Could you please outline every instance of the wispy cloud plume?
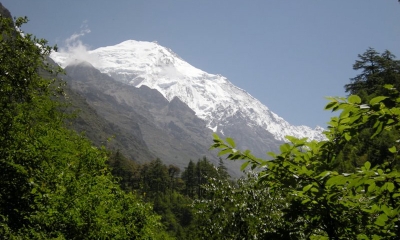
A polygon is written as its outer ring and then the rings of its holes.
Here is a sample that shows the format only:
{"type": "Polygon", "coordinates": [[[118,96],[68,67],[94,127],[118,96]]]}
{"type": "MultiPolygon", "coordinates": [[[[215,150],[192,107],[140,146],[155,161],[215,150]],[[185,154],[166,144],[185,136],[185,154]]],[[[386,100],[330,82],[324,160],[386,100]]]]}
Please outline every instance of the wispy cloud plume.
{"type": "Polygon", "coordinates": [[[71,64],[76,64],[85,61],[90,63],[94,66],[99,66],[100,64],[99,60],[94,55],[89,52],[90,48],[86,45],[81,40],[85,35],[90,33],[91,31],[88,26],[87,21],[84,21],[80,28],[80,32],[72,34],[71,36],[64,41],[64,45],[58,50],[65,58],[62,65],[65,67],[71,64]]]}

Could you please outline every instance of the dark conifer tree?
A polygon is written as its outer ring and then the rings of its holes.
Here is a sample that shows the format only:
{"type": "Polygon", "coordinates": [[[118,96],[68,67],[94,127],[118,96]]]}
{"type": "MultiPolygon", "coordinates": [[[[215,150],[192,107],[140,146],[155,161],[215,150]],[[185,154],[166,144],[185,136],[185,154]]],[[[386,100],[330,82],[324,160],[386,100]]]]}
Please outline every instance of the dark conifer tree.
{"type": "Polygon", "coordinates": [[[182,174],[182,178],[185,183],[185,189],[184,191],[186,195],[192,198],[195,196],[195,187],[196,183],[195,176],[195,165],[192,160],[190,160],[187,167],[186,167],[184,172],[182,174]]]}
{"type": "MultiPolygon", "coordinates": [[[[372,98],[383,95],[390,95],[397,94],[390,91],[384,87],[388,83],[400,91],[400,62],[390,51],[386,50],[381,54],[371,47],[362,54],[358,55],[359,59],[353,64],[353,69],[361,72],[355,77],[350,79],[351,83],[344,85],[345,89],[349,94],[360,96],[362,102],[368,103],[372,98]]],[[[344,146],[341,153],[334,163],[338,171],[345,172],[350,172],[354,171],[356,167],[361,167],[367,160],[374,166],[377,164],[382,164],[382,159],[386,159],[391,154],[388,150],[393,141],[400,138],[400,134],[398,130],[394,130],[390,132],[386,132],[372,139],[371,138],[374,132],[371,126],[359,130],[360,132],[357,137],[352,138],[350,142],[344,146]],[[348,159],[353,159],[350,163],[348,159]]],[[[400,162],[395,165],[400,165],[400,162]]]]}
{"type": "Polygon", "coordinates": [[[380,55],[374,48],[370,48],[364,53],[358,55],[359,59],[353,64],[353,69],[362,72],[355,77],[350,79],[351,83],[344,85],[345,89],[349,94],[358,95],[362,98],[363,101],[367,101],[376,96],[387,94],[389,93],[383,86],[386,84],[390,84],[399,90],[400,84],[400,61],[395,59],[397,57],[387,50],[380,55]]]}

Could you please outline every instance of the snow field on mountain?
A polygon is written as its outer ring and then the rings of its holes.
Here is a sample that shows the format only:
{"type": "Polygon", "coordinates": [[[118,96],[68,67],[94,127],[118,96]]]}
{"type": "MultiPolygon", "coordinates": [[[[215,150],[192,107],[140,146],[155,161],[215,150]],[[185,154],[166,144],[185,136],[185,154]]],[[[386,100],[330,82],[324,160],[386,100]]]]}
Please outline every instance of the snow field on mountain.
{"type": "MultiPolygon", "coordinates": [[[[264,105],[245,91],[235,86],[222,76],[207,73],[192,66],[183,60],[169,49],[161,46],[155,42],[148,42],[129,40],[113,46],[102,47],[89,52],[91,59],[95,59],[93,66],[117,80],[138,87],[144,85],[157,90],[170,101],[176,96],[188,105],[198,116],[207,122],[210,129],[223,133],[224,125],[227,118],[237,114],[244,117],[249,126],[260,126],[274,135],[277,140],[284,140],[285,135],[290,135],[298,137],[308,137],[312,139],[320,140],[324,138],[321,133],[323,129],[319,127],[315,129],[305,126],[293,126],[271,111],[264,105]]],[[[51,57],[63,67],[77,57],[72,54],[64,52],[52,53],[51,57]]]]}

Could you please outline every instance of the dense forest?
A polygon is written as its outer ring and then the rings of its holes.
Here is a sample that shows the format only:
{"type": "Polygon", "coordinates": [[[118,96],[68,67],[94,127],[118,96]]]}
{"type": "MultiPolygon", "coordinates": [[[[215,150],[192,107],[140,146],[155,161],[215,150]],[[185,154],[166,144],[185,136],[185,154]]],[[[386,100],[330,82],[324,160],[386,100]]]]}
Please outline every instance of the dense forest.
{"type": "Polygon", "coordinates": [[[64,83],[54,76],[64,71],[48,63],[48,55],[54,48],[47,46],[46,41],[17,31],[28,19],[20,17],[13,22],[10,18],[0,17],[0,106],[0,235],[4,239],[397,239],[400,234],[400,160],[399,155],[400,117],[400,62],[389,50],[380,53],[371,48],[359,55],[353,67],[358,73],[344,88],[349,95],[345,97],[329,98],[325,109],[339,113],[330,120],[324,142],[309,141],[288,136],[288,142],[280,146],[280,153],[270,153],[271,159],[267,160],[254,157],[249,150],[237,150],[233,139],[215,136],[211,147],[219,150],[220,161],[217,167],[205,158],[190,161],[185,169],[163,164],[162,159],[152,159],[140,164],[129,159],[118,151],[95,147],[85,136],[70,129],[67,123],[73,115],[63,90],[64,83]],[[223,163],[227,160],[243,161],[242,169],[247,175],[239,179],[231,179],[223,163]]]}

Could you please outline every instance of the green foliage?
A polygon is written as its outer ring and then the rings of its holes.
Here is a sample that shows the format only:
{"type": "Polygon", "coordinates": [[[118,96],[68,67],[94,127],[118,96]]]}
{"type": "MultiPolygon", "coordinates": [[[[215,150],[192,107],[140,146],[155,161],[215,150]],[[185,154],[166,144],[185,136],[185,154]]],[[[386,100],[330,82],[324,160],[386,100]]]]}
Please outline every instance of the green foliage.
{"type": "Polygon", "coordinates": [[[160,159],[156,159],[155,161],[152,161],[148,164],[144,164],[141,168],[141,178],[144,178],[141,184],[142,190],[147,194],[145,195],[149,197],[153,197],[161,193],[166,193],[167,189],[171,186],[171,179],[168,173],[168,168],[164,165],[160,159]]]}
{"type": "MultiPolygon", "coordinates": [[[[352,83],[345,86],[347,91],[353,94],[345,98],[328,98],[329,102],[324,109],[341,112],[338,116],[332,118],[325,133],[327,140],[319,142],[287,136],[288,142],[281,145],[279,154],[269,153],[273,160],[256,159],[248,150],[244,151],[237,150],[231,139],[224,140],[215,135],[213,147],[220,149],[219,155],[225,155],[232,160],[244,160],[242,170],[249,166],[253,169],[258,169],[258,183],[263,185],[269,192],[275,193],[281,197],[284,203],[274,210],[272,216],[281,216],[281,221],[269,219],[264,220],[270,228],[266,228],[269,232],[278,233],[283,225],[289,235],[283,238],[290,239],[392,239],[400,235],[400,175],[398,171],[399,163],[400,95],[397,89],[400,85],[400,63],[388,50],[379,55],[374,49],[368,49],[354,65],[354,70],[363,70],[358,76],[352,79],[352,83]]],[[[207,232],[216,238],[223,239],[215,229],[225,229],[227,217],[208,228],[215,230],[207,232]]],[[[242,219],[229,222],[231,230],[239,224],[251,224],[250,220],[242,219]]],[[[205,204],[209,207],[221,209],[227,205],[214,200],[214,205],[205,204]]],[[[233,194],[230,201],[246,202],[233,194]]],[[[248,237],[253,233],[247,228],[248,237]]],[[[234,214],[241,211],[234,209],[234,214]]]]}
{"type": "MultiPolygon", "coordinates": [[[[395,56],[387,50],[384,53],[380,54],[370,47],[365,53],[359,56],[359,58],[353,66],[355,70],[362,70],[356,77],[351,79],[351,83],[344,86],[347,92],[360,95],[360,98],[356,95],[350,95],[348,99],[349,103],[359,104],[361,101],[377,108],[381,102],[390,108],[394,106],[389,97],[394,98],[400,97],[399,93],[390,89],[400,87],[400,61],[395,59],[395,56]]],[[[394,141],[400,138],[400,133],[396,128],[391,131],[386,131],[377,135],[373,129],[374,125],[365,124],[357,130],[359,134],[350,138],[349,134],[346,135],[348,142],[342,146],[341,154],[335,160],[336,169],[340,172],[347,172],[354,171],[356,167],[361,167],[365,162],[369,161],[373,166],[384,163],[381,160],[386,159],[392,155],[388,150],[394,141]]],[[[338,106],[336,101],[331,102],[333,109],[338,106]]],[[[400,160],[395,163],[398,169],[400,166],[400,160]]],[[[383,128],[382,123],[377,128],[383,128]]],[[[365,105],[361,106],[365,108],[369,106],[365,105]]],[[[342,114],[346,114],[345,110],[342,114]]]]}
{"type": "Polygon", "coordinates": [[[290,235],[286,230],[288,227],[286,222],[282,219],[283,213],[275,210],[284,207],[286,203],[278,191],[274,191],[262,182],[257,182],[257,175],[248,173],[247,178],[241,178],[235,182],[231,182],[226,179],[211,178],[208,183],[204,187],[206,197],[202,199],[197,199],[194,204],[195,210],[195,223],[198,229],[198,237],[201,239],[290,239],[290,235]]]}
{"type": "Polygon", "coordinates": [[[247,152],[241,152],[233,148],[231,143],[224,141],[215,135],[213,148],[220,148],[222,152],[227,153],[229,159],[243,159],[254,168],[260,168],[258,179],[272,191],[277,191],[287,200],[287,205],[276,211],[283,213],[282,217],[288,223],[295,223],[288,231],[299,238],[326,237],[333,239],[341,238],[352,239],[388,238],[400,235],[400,201],[396,198],[400,197],[400,173],[393,167],[398,159],[397,142],[392,142],[392,146],[387,150],[392,154],[374,166],[367,162],[355,172],[340,174],[332,169],[333,164],[343,147],[363,129],[367,126],[372,126],[373,137],[400,127],[400,107],[398,98],[390,97],[397,95],[397,90],[390,86],[385,87],[394,94],[387,96],[379,96],[370,100],[368,104],[361,104],[359,97],[351,96],[347,99],[341,98],[331,98],[326,108],[341,112],[339,116],[331,119],[330,125],[325,133],[327,140],[318,142],[287,137],[289,142],[282,145],[280,154],[271,153],[273,160],[263,160],[255,158],[247,152]]]}
{"type": "MultiPolygon", "coordinates": [[[[65,116],[60,110],[61,106],[54,96],[62,97],[62,91],[54,84],[54,80],[41,77],[43,72],[52,73],[61,71],[46,64],[46,59],[51,50],[44,40],[39,40],[28,34],[21,34],[15,30],[10,20],[1,18],[0,60],[0,102],[2,110],[0,116],[0,232],[3,239],[127,239],[160,239],[167,236],[160,222],[160,218],[152,212],[152,206],[144,203],[132,194],[128,194],[122,191],[106,165],[107,155],[104,150],[95,148],[88,140],[64,127],[65,116]]],[[[27,19],[16,19],[16,26],[20,27],[27,19]]]]}
{"type": "Polygon", "coordinates": [[[197,191],[196,190],[195,165],[192,160],[190,160],[187,167],[182,173],[182,180],[185,182],[185,186],[184,193],[188,196],[192,198],[195,196],[197,191]]]}
{"type": "Polygon", "coordinates": [[[184,181],[185,185],[184,193],[192,198],[202,198],[204,194],[203,190],[202,185],[207,183],[209,178],[228,179],[229,175],[227,172],[221,159],[218,169],[204,156],[202,160],[199,159],[195,165],[190,159],[188,166],[182,173],[182,180],[184,181]]]}
{"type": "Polygon", "coordinates": [[[170,235],[180,239],[188,239],[189,228],[191,228],[192,216],[191,204],[192,199],[180,193],[183,189],[184,183],[179,177],[180,169],[174,165],[166,166],[159,158],[150,162],[142,164],[138,164],[126,158],[118,151],[111,154],[108,164],[112,167],[112,174],[117,177],[122,188],[127,192],[132,192],[139,196],[144,200],[152,204],[155,212],[161,216],[161,221],[170,235]]]}
{"type": "Polygon", "coordinates": [[[139,189],[140,165],[133,161],[128,159],[121,153],[117,150],[116,152],[111,152],[108,159],[108,164],[111,168],[111,174],[117,178],[121,188],[127,192],[131,192],[135,189],[139,189]]]}
{"type": "Polygon", "coordinates": [[[118,178],[122,188],[129,192],[135,192],[148,202],[152,203],[154,211],[162,217],[161,220],[165,226],[170,235],[180,239],[196,239],[200,236],[198,222],[194,221],[193,200],[199,198],[206,199],[210,193],[203,188],[209,183],[209,179],[215,179],[227,181],[230,177],[226,170],[222,159],[220,159],[219,166],[215,167],[212,163],[205,158],[199,159],[196,163],[189,161],[188,165],[182,173],[180,178],[180,169],[176,166],[172,165],[166,166],[159,158],[148,163],[140,164],[134,163],[130,160],[125,158],[119,151],[112,154],[108,162],[112,168],[112,173],[118,178]]]}

